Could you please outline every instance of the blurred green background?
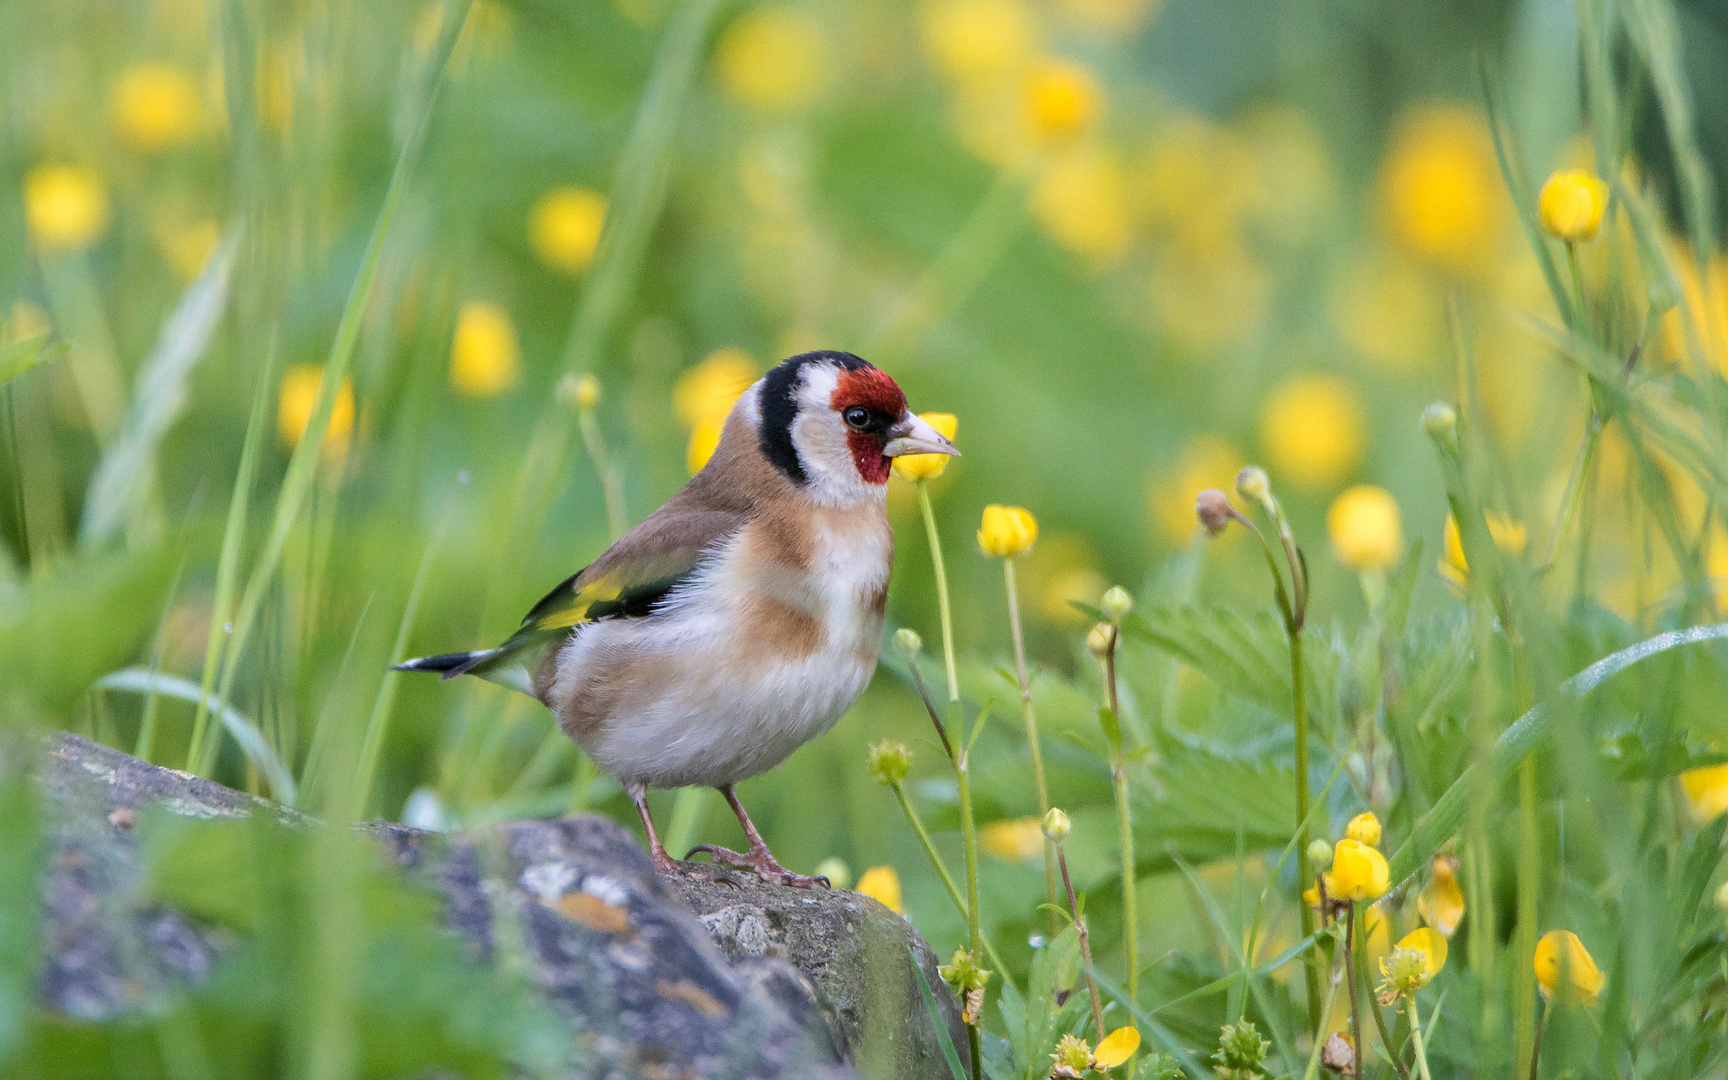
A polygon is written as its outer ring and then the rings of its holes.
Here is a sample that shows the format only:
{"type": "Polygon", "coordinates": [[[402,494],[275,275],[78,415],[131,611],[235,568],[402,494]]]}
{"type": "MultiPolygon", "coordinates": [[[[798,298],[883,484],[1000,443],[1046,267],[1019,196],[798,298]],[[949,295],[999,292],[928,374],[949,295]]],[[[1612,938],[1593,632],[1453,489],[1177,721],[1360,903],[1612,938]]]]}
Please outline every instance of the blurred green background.
{"type": "MultiPolygon", "coordinates": [[[[404,143],[412,138],[446,13],[437,3],[143,0],[112,4],[16,0],[0,7],[0,315],[12,343],[46,331],[52,359],[6,383],[0,463],[0,622],[7,720],[72,728],[175,767],[186,763],[197,710],[190,702],[91,684],[129,666],[201,682],[210,639],[255,582],[257,614],[239,654],[221,658],[229,698],[301,783],[318,739],[355,748],[376,732],[376,776],[352,812],[449,827],[597,805],[635,824],[615,786],[588,778],[542,708],[492,685],[385,679],[391,658],[494,644],[541,595],[677,490],[730,397],[779,358],[814,347],[856,350],[899,379],[915,409],[955,413],[963,456],[931,487],[956,601],[956,638],[980,680],[1009,655],[1001,571],[971,540],[986,502],[1030,508],[1042,535],[1020,570],[1031,653],[1058,695],[1097,685],[1076,610],[1112,584],[1264,608],[1261,556],[1240,536],[1199,543],[1192,498],[1252,461],[1268,468],[1309,554],[1316,625],[1355,624],[1367,610],[1357,574],[1327,549],[1327,509],[1352,485],[1384,487],[1401,510],[1391,547],[1425,546],[1418,616],[1456,607],[1438,572],[1446,500],[1418,415],[1429,400],[1460,397],[1461,355],[1472,359],[1503,512],[1545,539],[1584,425],[1586,391],[1529,323],[1556,312],[1502,178],[1482,105],[1483,70],[1499,82],[1528,176],[1595,161],[1582,118],[1579,19],[1602,6],[1546,0],[930,0],[914,3],[479,0],[466,20],[393,212],[321,454],[287,520],[278,501],[404,143]],[[246,508],[230,509],[254,408],[262,431],[246,508]],[[229,521],[246,524],[232,596],[218,596],[229,521]],[[598,403],[578,408],[571,372],[598,379],[598,403]],[[256,571],[280,524],[280,566],[256,571]],[[116,487],[92,483],[110,458],[116,487]]],[[[953,854],[952,795],[913,695],[887,671],[839,728],[741,791],[788,866],[897,867],[915,923],[947,950],[963,927],[862,759],[884,734],[916,742],[915,785],[953,854]]],[[[1594,514],[1593,594],[1628,627],[1656,627],[1682,574],[1605,494],[1594,514]]],[[[1674,12],[1705,162],[1728,173],[1728,10],[1715,0],[1678,0],[1674,12]]],[[[937,641],[933,579],[912,489],[896,479],[889,497],[899,539],[889,617],[937,641]]],[[[1012,713],[982,741],[981,820],[1015,819],[1037,810],[1012,713]]],[[[1635,176],[1672,212],[1680,199],[1669,141],[1647,83],[1620,117],[1635,176]]],[[[1048,733],[1065,800],[1096,803],[1104,829],[1074,843],[1082,879],[1110,867],[1107,775],[1060,734],[1048,733]]],[[[1712,364],[1728,361],[1728,266],[1680,274],[1712,364]]],[[[993,856],[984,867],[998,922],[1024,928],[1041,893],[1042,868],[993,856]]],[[[654,797],[679,839],[737,843],[717,796],[654,797]]],[[[1681,476],[1673,491],[1712,575],[1728,574],[1728,539],[1681,476]]],[[[1270,713],[1206,728],[1204,703],[1182,713],[1243,754],[1279,735],[1270,713]]],[[[210,767],[222,782],[282,796],[227,738],[210,767]]],[[[1632,453],[1611,430],[1602,449],[1602,491],[1625,489],[1632,453]]],[[[1581,252],[1592,277],[1633,249],[1623,235],[1581,252]]],[[[1676,314],[1649,345],[1665,361],[1687,352],[1676,314]]],[[[1201,934],[1185,901],[1146,917],[1201,934]]]]}

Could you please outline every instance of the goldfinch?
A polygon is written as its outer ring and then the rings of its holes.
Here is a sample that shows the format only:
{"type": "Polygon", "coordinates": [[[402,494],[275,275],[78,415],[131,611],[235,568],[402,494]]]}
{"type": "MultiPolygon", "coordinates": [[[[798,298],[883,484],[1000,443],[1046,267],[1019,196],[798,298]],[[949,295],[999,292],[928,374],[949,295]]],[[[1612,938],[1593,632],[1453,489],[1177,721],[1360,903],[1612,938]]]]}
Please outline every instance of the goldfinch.
{"type": "Polygon", "coordinates": [[[786,359],[749,388],[732,408],[713,457],[672,499],[535,605],[512,636],[496,648],[410,660],[398,670],[476,675],[517,689],[545,703],[566,733],[625,789],[638,809],[658,872],[679,873],[658,838],[646,801],[647,789],[712,785],[724,795],[749,839],[745,854],[702,844],[716,862],[753,871],[769,881],[808,888],[827,881],[790,872],[775,859],[736,796],[735,784],[777,766],[803,743],[829,730],[862,694],[876,667],[894,544],[885,501],[892,457],[909,454],[959,454],[949,440],[908,410],[902,389],[887,374],[850,353],[823,351],[786,359]]]}

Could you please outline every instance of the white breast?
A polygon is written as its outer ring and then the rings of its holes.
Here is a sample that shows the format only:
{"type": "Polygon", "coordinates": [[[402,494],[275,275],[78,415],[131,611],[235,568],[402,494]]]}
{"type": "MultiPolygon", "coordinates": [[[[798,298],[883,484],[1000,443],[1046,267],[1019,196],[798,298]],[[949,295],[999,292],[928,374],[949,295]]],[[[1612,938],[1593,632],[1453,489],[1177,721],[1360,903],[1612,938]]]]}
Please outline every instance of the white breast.
{"type": "Polygon", "coordinates": [[[610,717],[577,738],[600,766],[619,779],[663,787],[733,783],[776,766],[806,741],[829,730],[864,691],[874,671],[882,627],[878,601],[887,586],[892,554],[892,534],[881,511],[873,507],[816,515],[810,572],[771,590],[814,616],[822,629],[814,650],[791,658],[741,630],[752,598],[764,594],[760,573],[751,574],[735,537],[691,584],[670,598],[662,612],[648,619],[607,621],[583,628],[560,653],[558,683],[568,688],[622,664],[644,672],[631,691],[620,695],[610,717]]]}

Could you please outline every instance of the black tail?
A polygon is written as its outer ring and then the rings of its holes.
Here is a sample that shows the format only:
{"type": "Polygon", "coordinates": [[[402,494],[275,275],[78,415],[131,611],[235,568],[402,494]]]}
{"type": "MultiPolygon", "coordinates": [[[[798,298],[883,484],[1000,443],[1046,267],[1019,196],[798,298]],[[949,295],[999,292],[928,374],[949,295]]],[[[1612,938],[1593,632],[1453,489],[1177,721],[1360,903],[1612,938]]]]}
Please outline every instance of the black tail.
{"type": "Polygon", "coordinates": [[[465,673],[475,661],[484,657],[488,652],[457,652],[409,660],[394,666],[392,670],[415,672],[436,672],[446,679],[465,673]]]}

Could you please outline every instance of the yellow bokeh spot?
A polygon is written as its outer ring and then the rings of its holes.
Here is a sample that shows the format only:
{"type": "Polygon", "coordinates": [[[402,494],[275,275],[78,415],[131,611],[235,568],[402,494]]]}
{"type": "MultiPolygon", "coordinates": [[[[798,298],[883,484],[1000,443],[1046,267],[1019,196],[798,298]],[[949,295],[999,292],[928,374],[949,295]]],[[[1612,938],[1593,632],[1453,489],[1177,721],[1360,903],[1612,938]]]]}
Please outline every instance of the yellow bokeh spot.
{"type": "Polygon", "coordinates": [[[1038,139],[1057,139],[1072,137],[1094,126],[1103,110],[1103,94],[1095,77],[1083,66],[1061,59],[1046,59],[1034,68],[1027,78],[1023,93],[1023,107],[1027,128],[1038,139]]]}
{"type": "MultiPolygon", "coordinates": [[[[1443,529],[1443,543],[1444,553],[1438,567],[1443,576],[1461,589],[1467,586],[1469,568],[1456,521],[1449,513],[1443,529]]],[[[1498,549],[1512,556],[1522,555],[1527,545],[1528,531],[1524,524],[1509,520],[1488,509],[1484,514],[1492,541],[1498,549]]]]}
{"type": "Polygon", "coordinates": [[[901,882],[893,867],[884,865],[867,869],[859,878],[854,891],[863,895],[873,898],[897,914],[904,914],[901,882]]]}
{"type": "Polygon", "coordinates": [[[820,26],[810,17],[789,9],[764,6],[747,12],[732,22],[718,41],[714,61],[717,78],[728,97],[741,104],[766,111],[788,110],[809,103],[820,92],[829,68],[828,46],[820,26]]]}
{"type": "Polygon", "coordinates": [[[691,430],[686,446],[686,463],[688,472],[693,476],[705,467],[719,446],[723,433],[723,423],[705,423],[698,425],[691,430]]]}
{"type": "Polygon", "coordinates": [[[1126,172],[1115,155],[1100,145],[1079,146],[1058,156],[1036,179],[1030,194],[1030,206],[1035,221],[1050,238],[1069,251],[1100,264],[1111,264],[1124,254],[1133,238],[1126,172]]]}
{"type": "Polygon", "coordinates": [[[1151,511],[1154,522],[1164,537],[1172,543],[1186,543],[1199,528],[1194,502],[1200,491],[1210,488],[1227,489],[1244,464],[1243,456],[1227,443],[1210,435],[1198,435],[1182,449],[1167,481],[1162,475],[1154,480],[1151,493],[1151,511]]]}
{"type": "Polygon", "coordinates": [[[189,283],[198,276],[221,241],[221,227],[217,221],[206,219],[185,226],[162,228],[157,236],[165,259],[181,282],[189,283]]]}
{"type": "Polygon", "coordinates": [[[1400,514],[1396,501],[1385,489],[1371,485],[1358,485],[1347,489],[1331,504],[1326,519],[1328,535],[1335,553],[1341,563],[1354,570],[1382,570],[1397,564],[1403,545],[1400,514]]]}
{"type": "Polygon", "coordinates": [[[1400,120],[1380,177],[1381,207],[1389,233],[1415,254],[1452,273],[1469,277],[1490,268],[1504,212],[1500,178],[1487,126],[1477,113],[1459,106],[1433,105],[1412,110],[1400,120]]]}
{"type": "Polygon", "coordinates": [[[1026,5],[1018,0],[939,0],[927,6],[921,21],[925,46],[936,66],[947,76],[959,82],[975,84],[999,80],[1024,67],[1031,59],[1037,38],[1034,20],[1026,5]]]}
{"type": "MultiPolygon", "coordinates": [[[[324,375],[324,367],[312,364],[297,364],[289,367],[283,376],[279,389],[277,425],[279,436],[284,446],[292,449],[298,445],[311,419],[320,391],[324,375]]],[[[346,375],[336,393],[321,454],[326,459],[341,459],[349,451],[355,426],[356,414],[355,398],[351,380],[346,375]]]]}
{"type": "Polygon", "coordinates": [[[1146,25],[1159,5],[1157,0],[1056,0],[1055,8],[1080,27],[1110,38],[1122,38],[1146,25]]]}
{"type": "MultiPolygon", "coordinates": [[[[943,474],[952,456],[943,454],[913,454],[894,458],[892,466],[893,474],[907,481],[935,479],[943,474]]],[[[952,442],[957,431],[957,416],[949,413],[930,412],[919,414],[920,418],[931,425],[936,431],[952,442]]]]}
{"type": "Polygon", "coordinates": [[[1445,322],[1440,289],[1413,259],[1379,252],[1347,263],[1333,283],[1328,296],[1331,317],[1343,340],[1366,360],[1390,368],[1406,371],[1415,369],[1435,354],[1445,322]]]}
{"type": "Polygon", "coordinates": [[[497,396],[515,386],[520,376],[520,357],[516,332],[508,314],[488,301],[468,300],[459,309],[451,350],[449,378],[452,386],[462,395],[478,398],[497,396]]]}
{"type": "Polygon", "coordinates": [[[531,211],[529,221],[529,238],[538,257],[546,266],[571,274],[581,273],[589,268],[597,252],[607,215],[608,203],[606,196],[589,188],[571,185],[553,188],[538,198],[531,211]]]}
{"type": "Polygon", "coordinates": [[[1267,401],[1260,418],[1260,437],[1276,475],[1308,490],[1324,489],[1342,480],[1359,465],[1364,450],[1366,415],[1356,393],[1348,383],[1334,376],[1296,376],[1279,387],[1267,401]]]}
{"type": "Polygon", "coordinates": [[[673,387],[673,405],[676,416],[688,428],[711,426],[717,429],[722,426],[736,401],[759,377],[758,367],[749,353],[739,347],[727,346],[712,351],[701,362],[679,376],[673,387]]]}
{"type": "Polygon", "coordinates": [[[1701,825],[1728,811],[1728,765],[1717,765],[1688,770],[1681,773],[1679,779],[1688,809],[1694,822],[1701,825]]]}
{"type": "Polygon", "coordinates": [[[84,250],[101,238],[108,228],[111,211],[107,190],[96,170],[87,167],[68,165],[39,165],[28,171],[23,180],[23,198],[26,224],[36,246],[43,252],[64,252],[84,250]]]}
{"type": "Polygon", "coordinates": [[[1029,862],[1042,858],[1045,842],[1040,819],[1036,816],[1016,819],[995,821],[981,827],[978,835],[979,843],[985,852],[996,858],[1010,862],[1029,862]]]}
{"type": "Polygon", "coordinates": [[[128,67],[114,84],[110,99],[110,115],[116,131],[122,141],[134,149],[149,152],[185,144],[196,136],[202,124],[202,108],[197,83],[189,74],[164,64],[142,63],[128,67]]]}

